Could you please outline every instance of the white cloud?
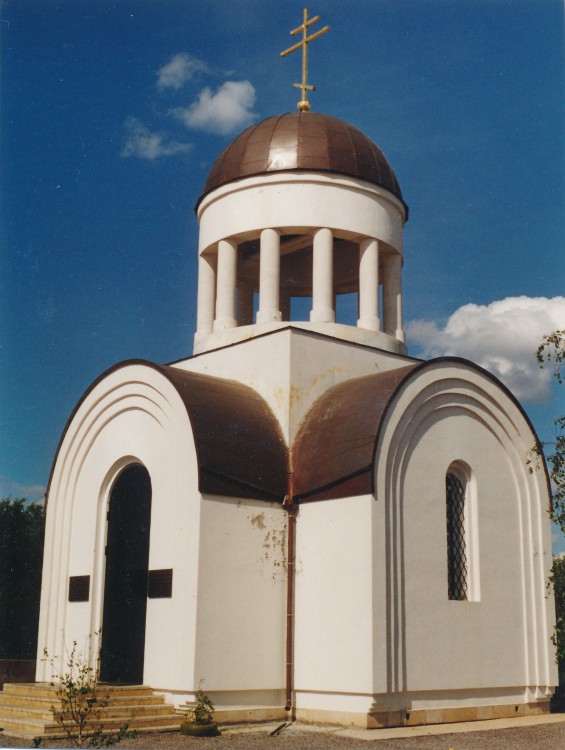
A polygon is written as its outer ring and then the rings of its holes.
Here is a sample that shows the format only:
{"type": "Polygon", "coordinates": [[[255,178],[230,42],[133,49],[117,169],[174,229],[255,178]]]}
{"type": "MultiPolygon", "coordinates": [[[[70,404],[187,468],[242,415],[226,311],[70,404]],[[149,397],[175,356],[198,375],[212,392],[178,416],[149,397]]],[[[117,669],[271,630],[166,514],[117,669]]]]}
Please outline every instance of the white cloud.
{"type": "Polygon", "coordinates": [[[199,72],[208,72],[208,66],[204,62],[185,53],[180,53],[173,56],[169,62],[157,71],[157,85],[159,89],[172,88],[176,90],[180,89],[185,83],[192,79],[195,74],[199,72]]]}
{"type": "Polygon", "coordinates": [[[248,80],[242,81],[226,81],[214,94],[208,86],[200,92],[198,100],[186,108],[173,109],[172,114],[182,120],[187,127],[223,135],[228,135],[250,124],[256,115],[251,111],[255,103],[256,96],[254,87],[248,80]]]}
{"type": "Polygon", "coordinates": [[[434,321],[419,320],[411,322],[407,327],[409,339],[421,347],[423,357],[450,355],[464,357],[480,365],[502,380],[518,399],[536,403],[549,401],[551,393],[551,372],[549,368],[540,369],[534,354],[543,336],[565,327],[565,297],[543,298],[521,296],[495,301],[488,305],[467,304],[455,311],[441,330],[434,321]]]}
{"type": "Polygon", "coordinates": [[[172,140],[168,140],[164,134],[156,132],[152,132],[142,123],[136,118],[130,117],[125,121],[124,126],[130,131],[125,145],[121,153],[122,157],[126,158],[132,156],[152,160],[165,156],[188,152],[192,147],[190,144],[182,143],[172,140]]]}
{"type": "Polygon", "coordinates": [[[0,477],[0,498],[5,498],[10,497],[14,499],[19,498],[24,498],[30,501],[42,501],[46,491],[46,486],[37,484],[24,484],[16,482],[5,477],[0,477]]]}

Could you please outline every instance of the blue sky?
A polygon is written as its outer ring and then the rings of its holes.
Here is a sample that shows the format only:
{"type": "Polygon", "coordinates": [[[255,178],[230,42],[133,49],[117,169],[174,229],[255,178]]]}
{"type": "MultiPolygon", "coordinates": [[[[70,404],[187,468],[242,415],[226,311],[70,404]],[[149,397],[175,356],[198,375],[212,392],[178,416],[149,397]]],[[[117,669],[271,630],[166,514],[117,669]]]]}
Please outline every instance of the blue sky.
{"type": "MultiPolygon", "coordinates": [[[[303,4],[290,0],[112,0],[3,0],[0,7],[2,82],[1,138],[0,399],[0,494],[40,496],[46,484],[57,443],[71,410],[90,383],[114,362],[136,356],[164,363],[190,355],[195,324],[197,227],[193,208],[216,154],[248,123],[295,108],[301,58],[278,56],[293,41],[288,32],[301,22],[303,4]]],[[[499,374],[520,396],[542,437],[550,438],[552,418],[563,412],[563,391],[549,387],[532,356],[541,335],[565,324],[565,137],[565,38],[562,0],[319,0],[309,8],[332,30],[310,47],[313,109],[351,121],[381,146],[395,170],[411,212],[405,232],[404,299],[411,355],[428,356],[449,352],[475,360],[499,374]]]]}

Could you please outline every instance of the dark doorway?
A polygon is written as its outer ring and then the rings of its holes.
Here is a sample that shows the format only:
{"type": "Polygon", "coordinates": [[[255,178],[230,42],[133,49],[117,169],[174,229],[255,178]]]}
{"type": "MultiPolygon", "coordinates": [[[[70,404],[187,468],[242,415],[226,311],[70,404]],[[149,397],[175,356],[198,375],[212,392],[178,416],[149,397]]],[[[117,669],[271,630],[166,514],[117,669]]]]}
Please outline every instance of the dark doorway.
{"type": "Polygon", "coordinates": [[[108,519],[100,673],[100,679],[105,682],[128,684],[142,684],[143,678],[147,597],[147,584],[151,506],[151,481],[147,471],[142,465],[131,465],[122,471],[115,483],[110,496],[108,519]]]}

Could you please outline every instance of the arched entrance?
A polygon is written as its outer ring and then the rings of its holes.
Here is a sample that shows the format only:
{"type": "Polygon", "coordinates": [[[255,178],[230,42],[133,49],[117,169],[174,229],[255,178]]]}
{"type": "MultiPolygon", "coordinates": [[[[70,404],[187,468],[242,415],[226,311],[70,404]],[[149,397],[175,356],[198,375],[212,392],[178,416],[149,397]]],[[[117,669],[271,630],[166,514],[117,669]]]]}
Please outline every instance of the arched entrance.
{"type": "Polygon", "coordinates": [[[134,464],[123,470],[113,486],[109,502],[102,632],[100,679],[106,682],[130,684],[141,684],[143,680],[147,596],[147,582],[151,509],[151,482],[149,474],[143,465],[134,464]]]}

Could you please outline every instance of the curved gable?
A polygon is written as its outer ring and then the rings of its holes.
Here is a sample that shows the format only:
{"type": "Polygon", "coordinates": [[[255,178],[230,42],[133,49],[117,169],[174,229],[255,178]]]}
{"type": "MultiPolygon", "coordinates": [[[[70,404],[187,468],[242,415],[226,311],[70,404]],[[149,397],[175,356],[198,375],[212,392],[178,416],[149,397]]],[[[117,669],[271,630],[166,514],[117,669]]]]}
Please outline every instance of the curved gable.
{"type": "Polygon", "coordinates": [[[512,401],[526,421],[532,433],[532,446],[535,435],[532,425],[520,404],[500,381],[489,372],[467,360],[455,357],[443,357],[347,381],[332,388],[316,401],[301,424],[291,451],[292,495],[299,502],[320,500],[374,493],[375,465],[377,445],[386,415],[393,412],[397,398],[414,378],[439,366],[455,365],[485,377],[498,387],[512,401]]]}
{"type": "Polygon", "coordinates": [[[123,361],[108,370],[95,380],[76,405],[61,436],[51,471],[46,496],[46,508],[56,465],[63,443],[83,403],[95,389],[100,387],[104,380],[119,371],[133,365],[138,365],[160,373],[173,385],[183,402],[193,431],[198,461],[198,487],[201,492],[206,493],[282,502],[287,493],[288,475],[288,450],[278,423],[266,402],[250,387],[228,380],[189,372],[139,359],[123,361]]]}

